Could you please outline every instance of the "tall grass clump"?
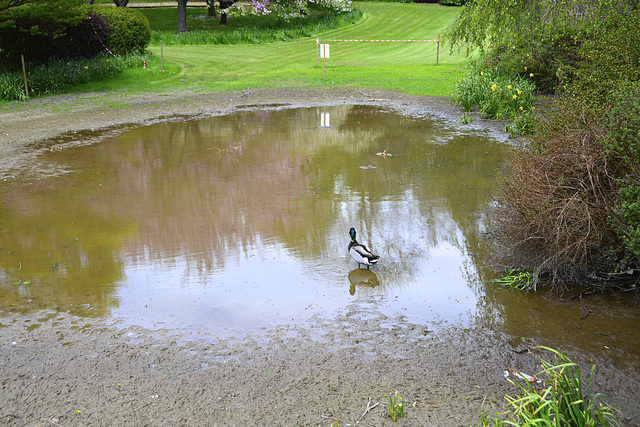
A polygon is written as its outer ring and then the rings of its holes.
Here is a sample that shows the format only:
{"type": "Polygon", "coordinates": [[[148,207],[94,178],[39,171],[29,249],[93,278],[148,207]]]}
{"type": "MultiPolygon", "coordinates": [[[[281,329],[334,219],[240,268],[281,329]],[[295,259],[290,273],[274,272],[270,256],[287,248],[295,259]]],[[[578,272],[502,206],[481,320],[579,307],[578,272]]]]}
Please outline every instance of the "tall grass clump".
{"type": "MultiPolygon", "coordinates": [[[[27,69],[27,78],[30,96],[36,96],[60,92],[80,84],[108,78],[117,75],[126,69],[138,66],[142,67],[147,56],[138,55],[120,56],[99,55],[93,58],[78,58],[70,60],[56,59],[43,64],[28,64],[27,69]]],[[[0,73],[0,99],[7,100],[22,100],[26,99],[23,76],[21,70],[0,73]]]]}
{"type": "Polygon", "coordinates": [[[589,383],[585,384],[578,365],[561,352],[547,347],[536,347],[553,353],[554,357],[553,363],[541,358],[542,371],[538,373],[537,378],[547,377],[542,388],[534,383],[527,381],[509,381],[518,387],[519,393],[516,397],[505,396],[509,409],[505,412],[489,414],[482,407],[479,425],[484,427],[495,426],[577,427],[598,426],[621,426],[615,414],[620,411],[605,400],[605,396],[599,394],[591,395],[592,383],[595,365],[592,370],[589,383]]]}
{"type": "MultiPolygon", "coordinates": [[[[474,65],[470,69],[469,74],[456,85],[455,94],[457,101],[466,111],[470,111],[474,106],[482,113],[491,119],[504,120],[510,120],[515,124],[513,130],[525,134],[532,133],[533,113],[536,107],[533,107],[535,84],[531,79],[532,75],[520,74],[509,75],[501,72],[497,68],[483,70],[474,65]]],[[[526,73],[526,67],[523,67],[524,73],[526,73]]]]}
{"type": "Polygon", "coordinates": [[[532,273],[526,269],[507,269],[502,277],[490,280],[490,282],[502,287],[516,290],[527,291],[531,290],[536,291],[535,283],[532,279],[532,273]]]}

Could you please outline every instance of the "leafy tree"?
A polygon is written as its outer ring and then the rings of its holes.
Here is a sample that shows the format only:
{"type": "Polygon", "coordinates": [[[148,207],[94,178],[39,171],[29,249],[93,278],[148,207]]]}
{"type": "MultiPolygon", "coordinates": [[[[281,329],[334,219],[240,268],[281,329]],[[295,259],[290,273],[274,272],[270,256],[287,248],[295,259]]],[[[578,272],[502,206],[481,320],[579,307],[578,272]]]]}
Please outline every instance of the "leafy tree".
{"type": "Polygon", "coordinates": [[[0,66],[16,64],[22,54],[32,59],[50,56],[65,56],[65,52],[55,51],[59,48],[69,53],[82,47],[63,43],[62,39],[75,31],[80,41],[84,38],[80,33],[87,31],[79,28],[82,23],[88,21],[89,9],[84,3],[85,0],[58,0],[45,2],[34,0],[5,0],[0,3],[0,66]]]}
{"type": "Polygon", "coordinates": [[[478,48],[482,52],[487,52],[487,46],[492,46],[485,59],[497,65],[501,69],[510,73],[523,72],[524,66],[528,66],[528,73],[533,72],[538,86],[547,89],[553,89],[568,67],[575,66],[578,59],[576,55],[578,48],[585,40],[595,37],[599,22],[612,15],[623,15],[631,12],[638,4],[637,0],[475,0],[466,4],[462,9],[456,21],[447,31],[445,35],[452,48],[465,48],[468,53],[478,48]]]}
{"type": "Polygon", "coordinates": [[[567,70],[568,77],[567,88],[569,92],[581,97],[591,104],[603,106],[610,102],[613,94],[621,89],[625,84],[640,81],[640,9],[611,14],[600,19],[591,36],[581,45],[577,55],[578,60],[574,68],[567,70]]]}
{"type": "MultiPolygon", "coordinates": [[[[286,19],[296,16],[305,15],[310,5],[314,5],[334,12],[350,11],[352,9],[351,0],[252,0],[250,5],[240,4],[238,0],[219,0],[220,16],[220,25],[226,25],[228,16],[249,15],[262,15],[273,14],[286,19]]],[[[187,32],[186,13],[186,6],[187,0],[177,0],[178,4],[178,32],[187,32]]],[[[208,0],[209,16],[215,16],[215,11],[213,5],[214,2],[208,0]]]]}
{"type": "Polygon", "coordinates": [[[88,10],[84,5],[84,0],[59,0],[43,2],[36,0],[0,0],[0,28],[5,28],[9,27],[14,28],[18,31],[28,32],[34,34],[58,35],[63,34],[65,30],[71,26],[77,25],[86,17],[88,10]]]}
{"type": "Polygon", "coordinates": [[[7,9],[25,4],[35,2],[35,0],[0,0],[0,13],[7,9]]]}

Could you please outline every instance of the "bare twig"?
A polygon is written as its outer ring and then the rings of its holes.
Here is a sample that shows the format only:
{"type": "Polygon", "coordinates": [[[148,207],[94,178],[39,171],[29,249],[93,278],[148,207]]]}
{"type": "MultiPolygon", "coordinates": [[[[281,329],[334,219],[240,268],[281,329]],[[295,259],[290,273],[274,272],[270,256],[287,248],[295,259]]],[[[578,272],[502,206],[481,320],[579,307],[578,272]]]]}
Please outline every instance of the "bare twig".
{"type": "Polygon", "coordinates": [[[585,313],[585,315],[579,320],[584,320],[586,318],[591,314],[592,314],[592,310],[590,310],[586,309],[583,305],[582,309],[585,313]]]}
{"type": "Polygon", "coordinates": [[[594,332],[594,334],[599,335],[605,336],[615,341],[616,340],[613,336],[603,332],[594,332]]]}
{"type": "Polygon", "coordinates": [[[372,406],[371,404],[372,398],[370,397],[369,396],[367,406],[363,413],[359,418],[356,423],[356,424],[360,422],[367,414],[367,413],[376,407],[381,403],[379,402],[377,403],[372,406]]]}

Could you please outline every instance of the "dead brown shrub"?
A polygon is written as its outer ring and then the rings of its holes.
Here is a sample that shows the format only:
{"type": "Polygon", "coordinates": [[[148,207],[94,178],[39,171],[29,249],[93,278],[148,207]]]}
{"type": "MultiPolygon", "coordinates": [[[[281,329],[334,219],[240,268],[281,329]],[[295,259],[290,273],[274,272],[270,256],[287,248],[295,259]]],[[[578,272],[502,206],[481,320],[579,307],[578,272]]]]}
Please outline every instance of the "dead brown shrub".
{"type": "Polygon", "coordinates": [[[497,219],[503,236],[509,243],[514,252],[527,260],[525,264],[534,266],[536,279],[543,277],[556,285],[569,281],[581,281],[594,276],[597,272],[614,267],[609,250],[616,240],[616,234],[607,220],[613,213],[612,209],[618,189],[618,182],[607,170],[612,160],[602,147],[602,139],[606,133],[604,116],[582,107],[574,101],[559,101],[543,122],[539,123],[536,133],[529,147],[516,153],[511,165],[511,171],[502,189],[497,219]]]}

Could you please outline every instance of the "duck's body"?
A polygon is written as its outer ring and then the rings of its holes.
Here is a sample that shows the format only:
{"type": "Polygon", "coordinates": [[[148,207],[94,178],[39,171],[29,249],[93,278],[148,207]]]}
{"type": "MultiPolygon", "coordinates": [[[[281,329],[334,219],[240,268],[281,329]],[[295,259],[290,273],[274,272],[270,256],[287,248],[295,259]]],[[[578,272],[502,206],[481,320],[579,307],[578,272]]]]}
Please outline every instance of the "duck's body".
{"type": "Polygon", "coordinates": [[[352,258],[358,263],[358,268],[361,264],[367,266],[367,268],[378,263],[379,257],[372,252],[365,246],[357,242],[356,237],[356,232],[354,228],[351,228],[350,231],[351,241],[348,246],[348,250],[352,258]]]}

